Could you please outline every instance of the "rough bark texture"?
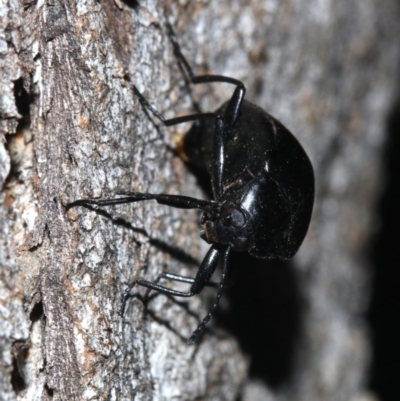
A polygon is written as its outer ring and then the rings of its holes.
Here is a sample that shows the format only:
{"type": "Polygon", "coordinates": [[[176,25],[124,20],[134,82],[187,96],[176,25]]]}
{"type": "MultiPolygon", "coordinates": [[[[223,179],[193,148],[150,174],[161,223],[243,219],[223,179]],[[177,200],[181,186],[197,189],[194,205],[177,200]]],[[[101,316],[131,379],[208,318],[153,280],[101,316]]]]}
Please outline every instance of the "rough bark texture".
{"type": "MultiPolygon", "coordinates": [[[[373,207],[379,193],[385,118],[395,96],[398,50],[395,39],[399,34],[397,3],[393,0],[306,0],[159,1],[42,1],[0,0],[0,185],[2,189],[0,211],[0,400],[199,400],[367,400],[365,389],[370,354],[369,336],[363,315],[368,302],[370,274],[364,252],[374,223],[373,207]],[[166,129],[150,120],[131,93],[130,78],[157,108],[168,116],[192,112],[192,99],[177,65],[164,27],[167,18],[176,29],[184,52],[198,73],[214,72],[242,79],[248,89],[247,98],[264,107],[296,134],[314,162],[317,184],[317,201],[309,234],[294,263],[296,285],[303,301],[299,314],[301,323],[293,351],[292,374],[274,390],[264,381],[246,380],[248,359],[228,331],[210,330],[196,346],[189,347],[184,342],[207,309],[207,299],[201,296],[180,303],[162,296],[153,297],[146,309],[139,297],[130,299],[123,319],[118,314],[121,293],[136,276],[153,279],[163,270],[193,276],[201,256],[197,213],[171,209],[152,202],[94,210],[80,207],[66,211],[65,204],[78,198],[111,197],[118,188],[203,196],[195,180],[171,149],[175,147],[174,134],[185,128],[166,129]]],[[[193,93],[204,109],[214,109],[231,95],[232,87],[208,84],[193,93]]]]}

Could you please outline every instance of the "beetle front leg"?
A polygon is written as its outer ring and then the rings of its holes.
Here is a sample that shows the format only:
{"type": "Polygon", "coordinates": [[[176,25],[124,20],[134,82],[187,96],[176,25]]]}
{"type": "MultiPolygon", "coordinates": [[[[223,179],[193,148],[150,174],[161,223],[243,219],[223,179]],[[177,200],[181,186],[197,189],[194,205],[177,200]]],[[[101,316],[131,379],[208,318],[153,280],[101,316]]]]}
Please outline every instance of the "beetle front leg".
{"type": "Polygon", "coordinates": [[[197,209],[212,215],[218,214],[219,208],[219,204],[217,203],[181,195],[159,194],[144,193],[127,191],[117,191],[116,195],[123,195],[125,197],[109,199],[80,199],[70,203],[67,205],[67,209],[78,206],[90,206],[88,207],[108,206],[133,203],[150,200],[155,200],[160,204],[182,209],[197,209]]]}

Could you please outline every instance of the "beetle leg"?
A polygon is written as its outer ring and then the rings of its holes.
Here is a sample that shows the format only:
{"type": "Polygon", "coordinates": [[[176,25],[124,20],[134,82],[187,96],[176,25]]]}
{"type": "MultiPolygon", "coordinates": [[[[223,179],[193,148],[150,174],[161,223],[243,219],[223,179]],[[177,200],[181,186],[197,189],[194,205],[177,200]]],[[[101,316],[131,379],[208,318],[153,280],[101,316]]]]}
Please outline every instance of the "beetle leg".
{"type": "Polygon", "coordinates": [[[165,119],[165,117],[161,114],[153,107],[150,104],[146,99],[136,87],[135,85],[132,85],[132,88],[142,106],[151,113],[157,118],[166,126],[170,126],[192,121],[202,120],[210,118],[214,118],[218,116],[216,113],[201,113],[188,115],[174,118],[170,119],[165,119]]]}
{"type": "Polygon", "coordinates": [[[211,277],[215,271],[218,264],[218,261],[222,247],[220,244],[213,244],[207,253],[203,260],[194,280],[191,290],[194,294],[198,294],[204,287],[209,281],[211,277]]]}
{"type": "MultiPolygon", "coordinates": [[[[223,254],[223,262],[222,268],[221,279],[216,297],[213,304],[209,310],[206,316],[195,331],[193,333],[187,342],[189,344],[193,344],[196,338],[204,329],[204,328],[211,318],[218,305],[220,298],[221,298],[227,274],[228,266],[228,259],[231,247],[227,246],[223,254]]],[[[192,290],[193,292],[193,285],[192,290]]]]}
{"type": "Polygon", "coordinates": [[[190,297],[199,293],[206,285],[214,285],[214,283],[209,283],[209,280],[213,274],[215,272],[222,249],[225,248],[223,259],[223,268],[220,282],[218,286],[218,292],[215,300],[207,315],[192,335],[188,341],[188,344],[192,344],[197,336],[203,331],[205,326],[211,318],[218,304],[225,281],[227,269],[227,259],[230,251],[230,247],[225,247],[215,243],[209,250],[203,260],[195,279],[167,273],[162,273],[155,282],[151,282],[140,279],[134,280],[123,293],[120,314],[122,316],[124,312],[127,299],[130,297],[130,292],[135,285],[139,285],[164,294],[182,297],[190,297]],[[162,286],[156,283],[162,278],[166,278],[177,281],[183,282],[192,283],[191,291],[185,292],[175,290],[162,286]]]}
{"type": "MultiPolygon", "coordinates": [[[[215,82],[228,83],[236,86],[231,98],[228,103],[223,118],[223,122],[217,117],[215,134],[213,152],[212,183],[214,198],[219,201],[222,191],[223,172],[224,156],[224,144],[226,137],[231,131],[238,117],[240,108],[245,95],[246,90],[244,84],[240,81],[230,77],[219,75],[203,75],[195,76],[191,67],[181,50],[175,33],[171,25],[168,22],[166,25],[167,31],[173,46],[174,53],[178,60],[181,64],[189,77],[190,81],[194,84],[210,83],[215,82]]],[[[154,113],[155,109],[148,107],[146,108],[159,118],[163,116],[154,113]]],[[[173,119],[168,122],[179,123],[178,119],[173,119]]],[[[190,116],[185,116],[185,121],[189,121],[190,116]]],[[[199,114],[202,116],[208,116],[209,113],[199,114]]]]}
{"type": "Polygon", "coordinates": [[[130,296],[130,292],[135,285],[139,285],[159,292],[164,294],[182,297],[191,297],[196,294],[190,291],[188,292],[179,291],[168,288],[160,285],[156,283],[147,281],[142,279],[135,279],[122,294],[122,303],[120,311],[121,317],[124,313],[126,302],[130,296]]]}
{"type": "MultiPolygon", "coordinates": [[[[236,121],[239,115],[239,111],[244,97],[245,91],[243,84],[240,81],[232,80],[238,84],[226,108],[223,118],[217,115],[216,120],[213,145],[212,166],[212,186],[214,199],[218,201],[221,197],[223,193],[222,183],[223,181],[225,150],[225,143],[226,139],[231,132],[236,121]]],[[[194,83],[197,78],[201,83],[200,79],[204,79],[204,82],[221,79],[233,80],[230,78],[219,76],[200,76],[192,78],[194,83]]],[[[221,81],[224,82],[232,82],[230,81],[221,81]]]]}
{"type": "Polygon", "coordinates": [[[223,117],[225,125],[227,126],[227,131],[230,132],[238,117],[241,105],[246,91],[243,83],[241,86],[237,86],[228,104],[223,117]]]}
{"type": "MultiPolygon", "coordinates": [[[[161,279],[167,279],[173,281],[185,283],[192,284],[195,282],[195,278],[184,276],[174,274],[165,272],[163,272],[155,279],[153,283],[157,284],[159,283],[161,279]]],[[[204,286],[217,288],[219,287],[219,283],[212,282],[208,282],[204,284],[206,285],[204,286]]],[[[147,298],[151,289],[149,289],[146,295],[146,299],[147,298]]]]}
{"type": "Polygon", "coordinates": [[[176,35],[172,27],[169,23],[166,23],[167,32],[170,39],[172,43],[175,57],[181,62],[190,80],[194,77],[194,74],[192,69],[190,65],[181,51],[176,35]]]}
{"type": "MultiPolygon", "coordinates": [[[[168,279],[174,281],[180,282],[193,284],[195,281],[195,279],[191,277],[183,276],[164,272],[159,275],[155,281],[155,283],[157,283],[162,279],[168,279]]],[[[213,282],[208,282],[204,284],[206,286],[218,288],[220,284],[213,282]]]]}
{"type": "Polygon", "coordinates": [[[224,119],[224,123],[228,126],[229,130],[234,124],[239,114],[240,107],[244,98],[246,90],[244,84],[240,81],[233,78],[219,75],[201,75],[199,76],[195,76],[191,79],[193,84],[209,83],[214,82],[229,83],[237,86],[236,87],[229,102],[225,112],[224,119]]]}
{"type": "MultiPolygon", "coordinates": [[[[161,279],[167,279],[173,281],[186,283],[193,284],[195,281],[195,279],[191,277],[183,276],[165,272],[163,272],[155,279],[153,283],[158,284],[161,279]]],[[[206,282],[205,286],[217,288],[219,287],[219,284],[214,282],[206,282]]]]}
{"type": "Polygon", "coordinates": [[[211,180],[214,199],[218,201],[223,193],[222,188],[224,165],[225,154],[224,137],[224,132],[225,126],[221,118],[219,116],[216,120],[215,133],[213,144],[212,167],[212,175],[211,180]]]}
{"type": "MultiPolygon", "coordinates": [[[[245,92],[245,88],[242,82],[233,78],[225,76],[217,75],[203,75],[195,76],[191,67],[181,50],[175,33],[171,25],[167,22],[166,26],[168,34],[172,43],[175,56],[178,60],[183,66],[190,80],[194,84],[207,83],[216,82],[220,82],[229,83],[237,86],[242,95],[241,100],[244,96],[245,92]]],[[[237,109],[241,108],[239,102],[237,109]]]]}
{"type": "Polygon", "coordinates": [[[151,200],[155,200],[160,204],[183,209],[198,209],[204,211],[212,216],[218,214],[219,204],[217,203],[180,195],[158,194],[144,193],[123,191],[119,191],[116,195],[125,195],[125,197],[112,199],[102,199],[98,200],[94,199],[81,199],[71,203],[66,207],[69,208],[81,205],[85,206],[107,206],[132,203],[142,201],[151,200]]]}
{"type": "Polygon", "coordinates": [[[214,244],[207,253],[199,269],[195,279],[180,276],[167,273],[162,273],[157,279],[155,283],[140,279],[134,280],[123,293],[123,300],[121,310],[121,314],[123,314],[127,298],[129,297],[129,293],[136,284],[152,289],[165,294],[183,297],[190,297],[200,292],[209,281],[217,266],[220,252],[220,245],[214,244]],[[158,282],[163,277],[177,281],[193,283],[190,291],[186,292],[178,291],[159,285],[158,282]]]}
{"type": "MultiPolygon", "coordinates": [[[[156,278],[155,283],[157,283],[162,279],[168,279],[174,281],[193,284],[195,281],[195,279],[190,277],[185,276],[177,275],[170,273],[163,272],[156,278]]],[[[204,287],[211,287],[216,288],[218,289],[220,284],[215,282],[206,282],[204,287]]],[[[232,282],[225,283],[225,287],[230,287],[232,284],[232,282]]]]}

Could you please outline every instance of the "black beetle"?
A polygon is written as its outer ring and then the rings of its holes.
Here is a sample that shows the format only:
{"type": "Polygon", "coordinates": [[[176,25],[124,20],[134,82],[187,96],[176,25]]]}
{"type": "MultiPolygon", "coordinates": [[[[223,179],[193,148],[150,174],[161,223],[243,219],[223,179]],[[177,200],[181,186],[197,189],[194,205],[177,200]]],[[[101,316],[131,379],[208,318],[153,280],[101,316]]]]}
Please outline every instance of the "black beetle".
{"type": "Polygon", "coordinates": [[[281,123],[258,106],[244,100],[245,88],[242,82],[226,76],[212,75],[194,76],[192,69],[183,55],[171,26],[167,23],[167,29],[176,56],[193,84],[219,82],[232,84],[236,87],[230,100],[213,113],[194,114],[167,120],[151,106],[135,86],[131,87],[142,105],[166,126],[170,126],[189,121],[196,121],[185,137],[184,150],[191,163],[210,173],[214,200],[208,201],[177,195],[141,193],[121,191],[116,193],[123,198],[98,200],[77,200],[68,206],[87,205],[107,206],[154,199],[161,204],[184,209],[198,209],[204,212],[201,221],[204,228],[200,235],[203,240],[212,245],[201,264],[195,278],[164,273],[159,277],[192,284],[189,292],[182,292],[164,287],[155,282],[137,279],[124,291],[121,314],[132,287],[137,284],[166,294],[183,297],[190,297],[198,293],[207,285],[222,257],[222,274],[215,300],[207,315],[187,342],[192,343],[208,322],[217,306],[222,293],[228,268],[228,257],[231,250],[245,251],[258,258],[275,259],[288,259],[295,255],[307,232],[312,212],[314,197],[314,177],[312,165],[303,148],[295,138],[281,123]]]}

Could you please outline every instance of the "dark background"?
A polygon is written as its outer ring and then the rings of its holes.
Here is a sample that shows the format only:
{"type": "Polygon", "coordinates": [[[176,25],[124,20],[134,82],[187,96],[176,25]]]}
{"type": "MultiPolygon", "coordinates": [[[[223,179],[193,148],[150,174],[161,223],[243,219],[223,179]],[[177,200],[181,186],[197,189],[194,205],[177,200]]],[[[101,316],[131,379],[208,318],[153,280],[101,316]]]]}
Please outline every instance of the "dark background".
{"type": "Polygon", "coordinates": [[[381,221],[381,228],[374,239],[371,251],[371,259],[373,263],[374,271],[372,294],[369,316],[373,337],[373,350],[374,354],[371,372],[371,389],[380,396],[381,401],[400,401],[400,265],[400,159],[399,155],[400,147],[400,101],[398,101],[388,119],[388,140],[384,160],[385,164],[386,182],[385,189],[378,207],[378,211],[381,221]]]}

